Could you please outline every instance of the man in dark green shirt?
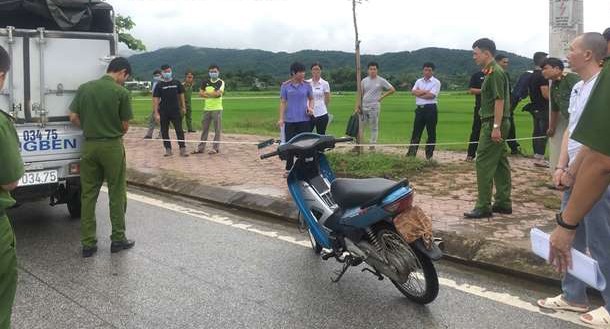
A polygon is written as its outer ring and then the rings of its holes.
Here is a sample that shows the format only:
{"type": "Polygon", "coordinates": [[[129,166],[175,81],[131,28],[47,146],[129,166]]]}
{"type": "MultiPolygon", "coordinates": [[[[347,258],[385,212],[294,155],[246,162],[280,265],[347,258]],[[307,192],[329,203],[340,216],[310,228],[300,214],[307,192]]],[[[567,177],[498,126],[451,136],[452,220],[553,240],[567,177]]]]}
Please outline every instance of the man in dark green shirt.
{"type": "Polygon", "coordinates": [[[507,214],[512,213],[511,190],[511,178],[510,167],[507,157],[507,149],[504,141],[508,136],[510,128],[510,84],[507,76],[499,65],[494,60],[496,49],[495,43],[491,39],[484,38],[476,41],[473,45],[473,57],[476,63],[484,68],[485,78],[481,90],[481,106],[480,110],[481,124],[481,134],[477,151],[476,161],[478,197],[475,207],[472,211],[464,214],[465,218],[480,218],[492,216],[492,212],[507,214]],[[494,182],[496,188],[495,201],[492,206],[492,194],[494,182]]]}
{"type": "Polygon", "coordinates": [[[83,129],[84,141],[82,149],[81,170],[81,239],[83,257],[91,257],[97,250],[95,210],[99,191],[105,180],[108,186],[110,217],[112,225],[111,246],[111,252],[116,252],[133,247],[136,242],[126,239],[125,232],[126,188],[126,160],[122,137],[128,131],[129,121],[133,117],[129,92],[122,85],[131,73],[131,66],[126,59],[119,57],[112,60],[108,67],[106,75],[99,79],[88,82],[80,86],[70,108],[71,112],[70,119],[73,123],[83,129]]]}
{"type": "Polygon", "coordinates": [[[570,99],[574,85],[581,80],[577,74],[564,71],[564,64],[560,59],[551,57],[546,59],[541,66],[543,75],[545,79],[553,81],[550,90],[551,110],[549,128],[547,132],[549,139],[549,144],[550,164],[551,172],[554,172],[559,159],[563,137],[569,121],[569,113],[570,99]]]}
{"type": "MultiPolygon", "coordinates": [[[[0,110],[0,329],[9,329],[10,325],[13,301],[15,296],[17,281],[17,262],[15,248],[15,239],[9,219],[6,214],[5,210],[15,204],[15,200],[11,196],[9,192],[17,187],[19,180],[24,173],[24,168],[19,149],[19,140],[13,123],[13,119],[6,113],[0,110]]],[[[10,67],[10,59],[8,53],[0,45],[0,90],[2,89],[10,67]]]]}
{"type": "Polygon", "coordinates": [[[186,111],[184,115],[188,133],[196,132],[193,128],[192,121],[192,96],[194,81],[194,75],[192,71],[187,71],[185,75],[185,79],[183,84],[185,91],[184,95],[185,99],[186,111]]]}
{"type": "Polygon", "coordinates": [[[575,234],[574,230],[566,229],[565,225],[578,225],[597,202],[610,184],[610,140],[609,136],[610,126],[610,69],[610,27],[603,32],[607,45],[607,58],[602,62],[603,68],[597,79],[597,83],[590,95],[586,106],[571,138],[583,144],[581,149],[574,163],[567,174],[575,179],[571,196],[566,207],[562,213],[557,216],[557,221],[562,223],[553,232],[551,236],[551,251],[550,260],[552,264],[558,264],[558,269],[565,272],[571,264],[571,255],[570,251],[575,234]]]}

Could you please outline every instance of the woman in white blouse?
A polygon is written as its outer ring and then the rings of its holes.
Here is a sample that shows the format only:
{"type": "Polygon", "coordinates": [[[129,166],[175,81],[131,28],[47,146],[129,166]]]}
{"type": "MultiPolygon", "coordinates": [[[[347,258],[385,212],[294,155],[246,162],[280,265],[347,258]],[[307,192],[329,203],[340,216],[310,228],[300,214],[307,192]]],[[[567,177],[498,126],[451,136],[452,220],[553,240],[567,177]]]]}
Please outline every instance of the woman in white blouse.
{"type": "Polygon", "coordinates": [[[314,104],[314,117],[313,124],[316,128],[316,132],[321,135],[325,135],[329,121],[328,106],[330,102],[330,87],[328,82],[321,77],[322,69],[322,65],[317,62],[311,65],[311,69],[312,79],[307,80],[311,85],[313,90],[314,104]]]}

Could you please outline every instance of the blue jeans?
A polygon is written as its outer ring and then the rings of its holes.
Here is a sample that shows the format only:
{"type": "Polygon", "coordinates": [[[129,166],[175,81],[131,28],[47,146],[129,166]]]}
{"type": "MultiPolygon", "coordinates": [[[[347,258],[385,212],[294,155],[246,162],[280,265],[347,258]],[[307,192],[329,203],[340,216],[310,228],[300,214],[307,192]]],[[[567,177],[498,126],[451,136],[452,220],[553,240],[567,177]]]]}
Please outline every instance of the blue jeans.
{"type": "MultiPolygon", "coordinates": [[[[603,298],[605,302],[606,309],[610,312],[610,209],[610,185],[603,196],[594,206],[577,228],[573,246],[576,250],[586,253],[588,248],[591,255],[599,264],[602,273],[608,283],[605,290],[601,292],[603,298]]],[[[588,298],[586,292],[587,285],[569,274],[567,274],[562,281],[562,288],[565,299],[571,303],[582,304],[588,304],[588,298]]],[[[562,210],[564,209],[572,191],[565,191],[562,202],[562,210]]]]}

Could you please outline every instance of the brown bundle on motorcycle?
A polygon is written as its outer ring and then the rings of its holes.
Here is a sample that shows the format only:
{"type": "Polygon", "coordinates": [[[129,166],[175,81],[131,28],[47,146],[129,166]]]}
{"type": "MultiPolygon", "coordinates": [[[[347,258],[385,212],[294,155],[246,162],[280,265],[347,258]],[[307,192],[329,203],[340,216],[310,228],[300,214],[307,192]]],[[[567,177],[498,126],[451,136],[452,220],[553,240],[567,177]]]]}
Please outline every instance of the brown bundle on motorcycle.
{"type": "Polygon", "coordinates": [[[419,206],[413,206],[412,208],[400,214],[394,218],[394,225],[398,231],[409,244],[421,238],[426,248],[430,249],[433,242],[432,221],[419,206]]]}

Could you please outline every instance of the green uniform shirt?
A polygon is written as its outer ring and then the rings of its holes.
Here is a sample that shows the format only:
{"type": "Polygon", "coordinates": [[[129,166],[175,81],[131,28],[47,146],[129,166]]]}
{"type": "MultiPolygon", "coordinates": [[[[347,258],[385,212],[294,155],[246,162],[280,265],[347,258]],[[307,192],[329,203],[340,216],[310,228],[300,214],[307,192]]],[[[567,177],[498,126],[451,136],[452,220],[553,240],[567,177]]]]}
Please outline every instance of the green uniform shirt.
{"type": "Polygon", "coordinates": [[[185,83],[183,83],[183,84],[185,91],[184,95],[185,99],[185,103],[186,107],[191,107],[192,96],[193,88],[193,84],[189,85],[185,83]]]}
{"type": "Polygon", "coordinates": [[[571,138],[594,150],[604,154],[610,157],[610,138],[608,134],[610,130],[610,57],[607,57],[605,61],[604,66],[597,80],[596,85],[591,93],[586,106],[572,135],[571,138]]]}
{"type": "Polygon", "coordinates": [[[504,100],[504,106],[503,117],[510,117],[510,84],[507,76],[501,67],[493,60],[484,70],[485,76],[481,89],[481,107],[479,113],[482,120],[492,118],[494,117],[495,107],[495,101],[499,99],[504,100]]]}
{"type": "Polygon", "coordinates": [[[118,85],[110,76],[106,75],[101,78],[88,82],[80,86],[70,107],[70,111],[79,115],[82,129],[86,139],[109,139],[121,137],[123,134],[122,121],[129,121],[133,117],[130,98],[130,94],[126,89],[118,85]]]}
{"type": "Polygon", "coordinates": [[[567,73],[563,75],[562,80],[553,81],[551,92],[551,110],[555,112],[559,112],[565,117],[563,118],[569,119],[569,109],[571,93],[574,86],[577,83],[581,80],[577,74],[573,73],[567,73]]]}
{"type": "MultiPolygon", "coordinates": [[[[214,80],[216,81],[207,80],[203,82],[200,89],[206,92],[221,91],[219,92],[224,93],[225,85],[224,81],[220,79],[214,80]]],[[[204,111],[212,111],[223,110],[222,96],[214,98],[205,98],[204,111]]]]}
{"type": "MultiPolygon", "coordinates": [[[[6,185],[19,180],[24,175],[24,167],[19,148],[19,141],[13,122],[12,118],[0,110],[0,185],[6,185]]],[[[15,201],[10,195],[11,194],[0,187],[0,215],[4,214],[4,210],[14,205],[15,201]]]]}

